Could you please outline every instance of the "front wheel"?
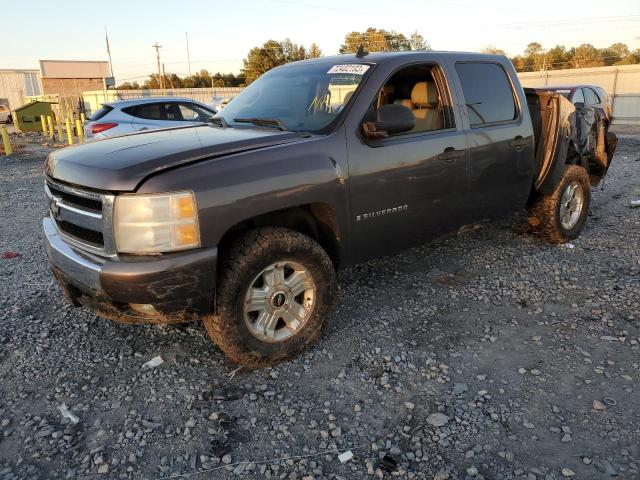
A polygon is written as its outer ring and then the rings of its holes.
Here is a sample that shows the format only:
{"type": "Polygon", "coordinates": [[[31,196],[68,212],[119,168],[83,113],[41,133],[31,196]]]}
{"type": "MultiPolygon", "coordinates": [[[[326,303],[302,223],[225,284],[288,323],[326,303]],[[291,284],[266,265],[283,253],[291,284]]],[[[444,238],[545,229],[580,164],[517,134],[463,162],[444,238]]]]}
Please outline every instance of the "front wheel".
{"type": "Polygon", "coordinates": [[[541,197],[530,209],[530,216],[537,220],[538,228],[543,237],[553,243],[565,243],[576,238],[585,224],[590,202],[590,180],[587,171],[582,167],[574,165],[568,165],[560,181],[551,195],[541,197]]]}
{"type": "Polygon", "coordinates": [[[246,234],[229,249],[220,266],[219,287],[217,297],[217,313],[204,319],[205,328],[212,339],[232,361],[253,368],[272,365],[296,355],[316,341],[335,297],[336,279],[334,268],[327,253],[312,239],[298,232],[282,228],[262,228],[246,234]]]}

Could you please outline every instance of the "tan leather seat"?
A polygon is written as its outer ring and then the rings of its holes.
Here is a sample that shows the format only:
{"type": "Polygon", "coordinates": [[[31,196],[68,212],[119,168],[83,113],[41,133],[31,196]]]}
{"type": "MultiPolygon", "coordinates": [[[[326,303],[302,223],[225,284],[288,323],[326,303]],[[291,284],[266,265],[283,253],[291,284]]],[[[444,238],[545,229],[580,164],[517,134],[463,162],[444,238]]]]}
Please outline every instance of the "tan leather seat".
{"type": "Polygon", "coordinates": [[[354,93],[354,90],[353,90],[346,93],[343,100],[342,105],[346,105],[349,101],[354,93]]]}
{"type": "Polygon", "coordinates": [[[419,130],[435,130],[441,128],[440,123],[440,116],[438,110],[438,93],[435,83],[431,82],[418,82],[413,87],[411,95],[411,101],[414,105],[413,113],[417,120],[422,120],[416,123],[417,128],[419,125],[419,130]]]}
{"type": "Polygon", "coordinates": [[[386,85],[379,91],[376,107],[378,110],[382,106],[388,104],[390,96],[394,94],[396,88],[392,85],[386,85]]]}
{"type": "Polygon", "coordinates": [[[417,82],[412,89],[411,99],[399,99],[394,101],[394,103],[403,105],[411,109],[416,119],[415,126],[413,130],[417,132],[421,131],[436,130],[442,128],[441,116],[438,107],[439,102],[437,88],[435,82],[417,82]]]}
{"type": "Polygon", "coordinates": [[[398,99],[394,101],[394,104],[399,104],[404,106],[412,110],[413,112],[414,108],[413,104],[411,100],[412,99],[398,99]]]}

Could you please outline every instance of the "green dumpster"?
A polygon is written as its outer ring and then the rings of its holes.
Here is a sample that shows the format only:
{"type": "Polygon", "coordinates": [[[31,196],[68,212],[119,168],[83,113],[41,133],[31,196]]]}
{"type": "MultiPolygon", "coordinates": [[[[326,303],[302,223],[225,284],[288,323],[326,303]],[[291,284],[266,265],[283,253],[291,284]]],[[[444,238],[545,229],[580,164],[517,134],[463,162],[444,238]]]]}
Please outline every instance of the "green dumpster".
{"type": "Polygon", "coordinates": [[[13,116],[16,127],[21,131],[37,131],[42,132],[42,126],[40,116],[53,115],[51,106],[52,102],[39,101],[35,101],[26,104],[14,110],[13,116]]]}

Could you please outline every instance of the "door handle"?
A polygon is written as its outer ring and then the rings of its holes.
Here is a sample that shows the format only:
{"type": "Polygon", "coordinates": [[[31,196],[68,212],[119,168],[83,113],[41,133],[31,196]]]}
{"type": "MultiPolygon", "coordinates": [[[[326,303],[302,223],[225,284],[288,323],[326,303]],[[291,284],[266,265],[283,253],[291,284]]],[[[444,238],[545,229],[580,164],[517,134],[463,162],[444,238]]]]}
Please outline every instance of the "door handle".
{"type": "Polygon", "coordinates": [[[516,136],[510,143],[510,145],[516,149],[516,151],[520,151],[526,146],[530,145],[530,141],[528,138],[524,138],[521,136],[516,136]]]}
{"type": "Polygon", "coordinates": [[[448,163],[454,163],[457,159],[465,157],[466,151],[462,150],[457,150],[452,147],[447,147],[437,158],[448,163]]]}

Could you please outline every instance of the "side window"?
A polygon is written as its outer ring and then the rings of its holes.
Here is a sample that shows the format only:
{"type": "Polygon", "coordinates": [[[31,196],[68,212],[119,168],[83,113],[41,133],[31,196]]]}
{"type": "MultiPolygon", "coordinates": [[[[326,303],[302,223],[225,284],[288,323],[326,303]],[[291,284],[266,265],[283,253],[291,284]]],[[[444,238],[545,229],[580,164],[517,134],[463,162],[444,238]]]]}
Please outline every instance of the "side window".
{"type": "Polygon", "coordinates": [[[456,63],[456,69],[462,88],[471,126],[475,127],[494,123],[515,120],[517,113],[513,90],[506,73],[500,65],[492,63],[469,63],[456,63]]]}
{"type": "Polygon", "coordinates": [[[608,99],[608,95],[604,89],[600,87],[599,86],[596,90],[596,94],[599,98],[601,102],[606,102],[608,99]]]}
{"type": "Polygon", "coordinates": [[[99,109],[87,118],[90,121],[96,121],[102,118],[108,114],[112,109],[113,111],[113,107],[106,105],[102,105],[100,109],[99,109]]]}
{"type": "Polygon", "coordinates": [[[447,95],[443,95],[443,81],[436,66],[429,64],[418,64],[403,68],[393,74],[376,96],[367,115],[367,119],[374,120],[378,109],[384,105],[391,104],[398,104],[403,105],[412,111],[415,121],[414,127],[411,131],[402,133],[395,136],[454,128],[453,115],[447,95]]]}
{"type": "Polygon", "coordinates": [[[166,111],[166,119],[170,121],[182,121],[183,119],[180,108],[178,103],[168,103],[163,106],[166,111]]]}
{"type": "Polygon", "coordinates": [[[581,88],[577,88],[579,89],[576,89],[572,98],[572,102],[574,105],[578,103],[585,103],[585,99],[583,94],[583,90],[581,88]]]}
{"type": "Polygon", "coordinates": [[[600,103],[599,99],[595,93],[591,88],[586,88],[584,89],[586,100],[587,105],[594,105],[600,103]]]}
{"type": "Polygon", "coordinates": [[[207,120],[213,116],[214,112],[205,109],[201,107],[194,104],[186,103],[180,103],[179,106],[183,121],[190,121],[203,122],[207,120]]]}
{"type": "Polygon", "coordinates": [[[166,112],[163,104],[157,103],[150,103],[127,108],[122,110],[126,113],[135,117],[144,119],[153,120],[166,120],[166,112]]]}

